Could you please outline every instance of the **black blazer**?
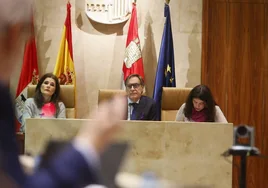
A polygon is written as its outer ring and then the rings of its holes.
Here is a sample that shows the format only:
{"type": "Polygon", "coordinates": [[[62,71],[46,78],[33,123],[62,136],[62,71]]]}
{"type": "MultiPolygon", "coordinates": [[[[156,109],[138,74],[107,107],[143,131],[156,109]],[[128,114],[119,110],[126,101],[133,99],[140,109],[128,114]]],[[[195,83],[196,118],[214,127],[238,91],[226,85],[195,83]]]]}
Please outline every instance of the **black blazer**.
{"type": "Polygon", "coordinates": [[[154,100],[153,99],[146,96],[141,96],[140,100],[136,107],[135,108],[135,116],[133,120],[148,120],[155,121],[157,120],[156,113],[156,104],[154,100]]]}

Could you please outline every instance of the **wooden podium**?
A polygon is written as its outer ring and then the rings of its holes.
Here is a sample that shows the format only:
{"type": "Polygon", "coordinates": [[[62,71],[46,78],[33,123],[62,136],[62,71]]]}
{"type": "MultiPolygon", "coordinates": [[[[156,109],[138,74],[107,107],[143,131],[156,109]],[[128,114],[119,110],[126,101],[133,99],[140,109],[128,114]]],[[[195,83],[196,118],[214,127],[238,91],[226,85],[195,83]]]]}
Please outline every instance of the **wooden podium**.
{"type": "MultiPolygon", "coordinates": [[[[149,121],[122,121],[124,129],[116,137],[117,140],[125,140],[130,141],[131,147],[122,166],[121,171],[133,173],[139,175],[146,171],[151,171],[155,172],[157,176],[175,182],[179,185],[199,185],[217,188],[232,188],[232,165],[220,155],[233,144],[233,124],[211,123],[190,123],[161,121],[157,122],[149,121]]],[[[90,124],[91,120],[73,119],[26,119],[25,151],[35,155],[42,151],[46,142],[50,139],[70,139],[76,134],[79,127],[84,123],[90,124]]]]}

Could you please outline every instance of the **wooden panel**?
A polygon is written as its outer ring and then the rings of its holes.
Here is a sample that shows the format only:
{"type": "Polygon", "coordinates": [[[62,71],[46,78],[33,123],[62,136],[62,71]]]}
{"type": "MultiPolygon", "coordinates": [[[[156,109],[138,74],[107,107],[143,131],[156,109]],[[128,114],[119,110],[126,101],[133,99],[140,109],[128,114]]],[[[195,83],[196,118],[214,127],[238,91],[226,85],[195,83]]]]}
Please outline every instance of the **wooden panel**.
{"type": "Polygon", "coordinates": [[[255,4],[261,4],[265,3],[266,0],[228,0],[229,3],[240,3],[255,4]]]}
{"type": "MultiPolygon", "coordinates": [[[[227,2],[211,0],[205,0],[204,4],[203,17],[202,68],[202,83],[207,84],[213,92],[218,103],[222,109],[228,120],[236,125],[243,124],[254,126],[256,131],[255,141],[256,145],[264,155],[268,155],[268,118],[266,118],[268,111],[268,87],[268,48],[267,23],[268,9],[267,0],[230,0],[227,2]]],[[[247,188],[264,188],[268,187],[268,181],[267,177],[268,171],[268,160],[253,157],[248,159],[247,184],[247,188]]],[[[238,187],[238,170],[234,166],[233,177],[233,187],[238,187]]],[[[239,159],[235,159],[233,163],[238,163],[239,159]]]]}
{"type": "MultiPolygon", "coordinates": [[[[212,1],[219,2],[228,2],[230,0],[214,0],[212,1]]],[[[211,1],[213,0],[209,0],[211,1]]]]}
{"type": "MultiPolygon", "coordinates": [[[[221,86],[221,87],[225,88],[225,70],[228,70],[224,67],[226,66],[225,61],[226,63],[226,56],[222,56],[221,54],[225,54],[226,38],[226,16],[227,10],[226,3],[215,3],[215,5],[211,11],[211,8],[208,16],[212,19],[209,20],[209,23],[213,23],[213,27],[209,28],[210,30],[209,29],[208,41],[216,41],[211,43],[210,42],[207,48],[210,54],[209,55],[207,61],[211,61],[212,60],[218,63],[213,63],[207,64],[206,70],[203,70],[202,75],[205,79],[206,78],[210,80],[207,80],[210,84],[212,92],[214,93],[216,102],[220,104],[224,104],[225,94],[226,96],[225,92],[221,92],[227,90],[217,90],[217,86],[221,86]],[[218,75],[217,79],[210,79],[214,74],[218,75]],[[213,70],[215,72],[213,72],[209,70],[213,70]]],[[[221,105],[222,110],[225,111],[225,105],[221,105]]]]}
{"type": "MultiPolygon", "coordinates": [[[[212,2],[220,2],[235,3],[241,3],[256,4],[263,4],[268,2],[268,0],[209,0],[210,2],[214,1],[212,2]]],[[[204,3],[204,0],[203,1],[204,3]]]]}
{"type": "Polygon", "coordinates": [[[228,68],[228,73],[226,77],[228,92],[228,107],[233,107],[228,109],[227,116],[229,120],[238,123],[245,123],[253,125],[258,125],[260,118],[256,119],[254,114],[261,114],[259,108],[256,107],[262,103],[261,81],[262,75],[262,70],[264,62],[264,47],[263,43],[264,29],[264,10],[263,5],[234,3],[229,5],[230,6],[229,17],[229,23],[227,27],[229,28],[228,44],[227,48],[229,53],[226,54],[229,58],[226,63],[228,68]]]}
{"type": "MultiPolygon", "coordinates": [[[[263,40],[264,46],[264,56],[265,62],[263,66],[263,84],[262,89],[263,95],[262,112],[261,121],[262,119],[261,126],[260,124],[261,129],[259,133],[260,141],[261,148],[260,149],[263,155],[268,156],[268,123],[267,125],[268,119],[268,69],[268,61],[267,63],[268,57],[268,26],[267,22],[268,10],[268,4],[265,4],[265,13],[264,17],[266,18],[263,23],[265,32],[263,40]]],[[[264,187],[267,187],[267,178],[268,173],[267,162],[267,158],[262,158],[260,161],[260,176],[259,181],[265,182],[262,184],[266,184],[264,187]]]]}
{"type": "MultiPolygon", "coordinates": [[[[261,149],[261,137],[262,127],[261,127],[263,94],[262,90],[263,86],[263,66],[266,60],[264,58],[264,47],[263,43],[264,29],[264,6],[261,4],[234,3],[230,5],[230,27],[230,39],[229,54],[230,60],[228,63],[230,64],[229,69],[230,73],[228,78],[235,78],[227,81],[229,90],[228,93],[229,98],[228,103],[228,109],[230,108],[227,115],[236,125],[241,123],[250,125],[256,127],[256,146],[261,149]]],[[[265,187],[265,183],[266,179],[261,172],[268,164],[264,162],[264,166],[260,166],[260,159],[255,158],[248,159],[247,182],[248,188],[265,187]]]]}
{"type": "Polygon", "coordinates": [[[254,4],[260,4],[267,3],[268,0],[209,0],[210,2],[214,1],[212,2],[220,2],[235,3],[246,3],[251,4],[249,3],[254,4]]]}

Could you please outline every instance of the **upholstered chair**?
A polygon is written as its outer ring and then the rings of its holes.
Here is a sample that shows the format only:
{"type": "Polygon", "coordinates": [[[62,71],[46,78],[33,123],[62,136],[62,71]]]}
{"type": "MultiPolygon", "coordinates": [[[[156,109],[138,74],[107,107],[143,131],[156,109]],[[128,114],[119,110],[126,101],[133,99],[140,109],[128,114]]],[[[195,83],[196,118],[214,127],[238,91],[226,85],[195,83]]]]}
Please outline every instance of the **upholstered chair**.
{"type": "Polygon", "coordinates": [[[167,87],[163,87],[162,97],[161,110],[161,121],[175,121],[176,115],[178,110],[183,103],[185,103],[186,100],[192,88],[181,88],[167,87]]]}

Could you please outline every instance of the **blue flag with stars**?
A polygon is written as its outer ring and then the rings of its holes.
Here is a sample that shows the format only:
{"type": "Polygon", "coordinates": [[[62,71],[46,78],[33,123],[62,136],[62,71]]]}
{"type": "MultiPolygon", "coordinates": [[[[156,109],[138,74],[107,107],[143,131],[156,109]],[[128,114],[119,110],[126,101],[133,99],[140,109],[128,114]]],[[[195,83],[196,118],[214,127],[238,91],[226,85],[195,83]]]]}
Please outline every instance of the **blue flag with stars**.
{"type": "Polygon", "coordinates": [[[165,4],[165,8],[164,11],[166,19],[166,21],[164,27],[161,44],[159,57],[156,75],[155,80],[154,90],[153,97],[156,102],[157,108],[157,114],[158,120],[161,120],[161,107],[162,91],[162,87],[176,87],[175,71],[174,56],[173,42],[172,31],[170,15],[170,9],[168,4],[165,4]]]}

